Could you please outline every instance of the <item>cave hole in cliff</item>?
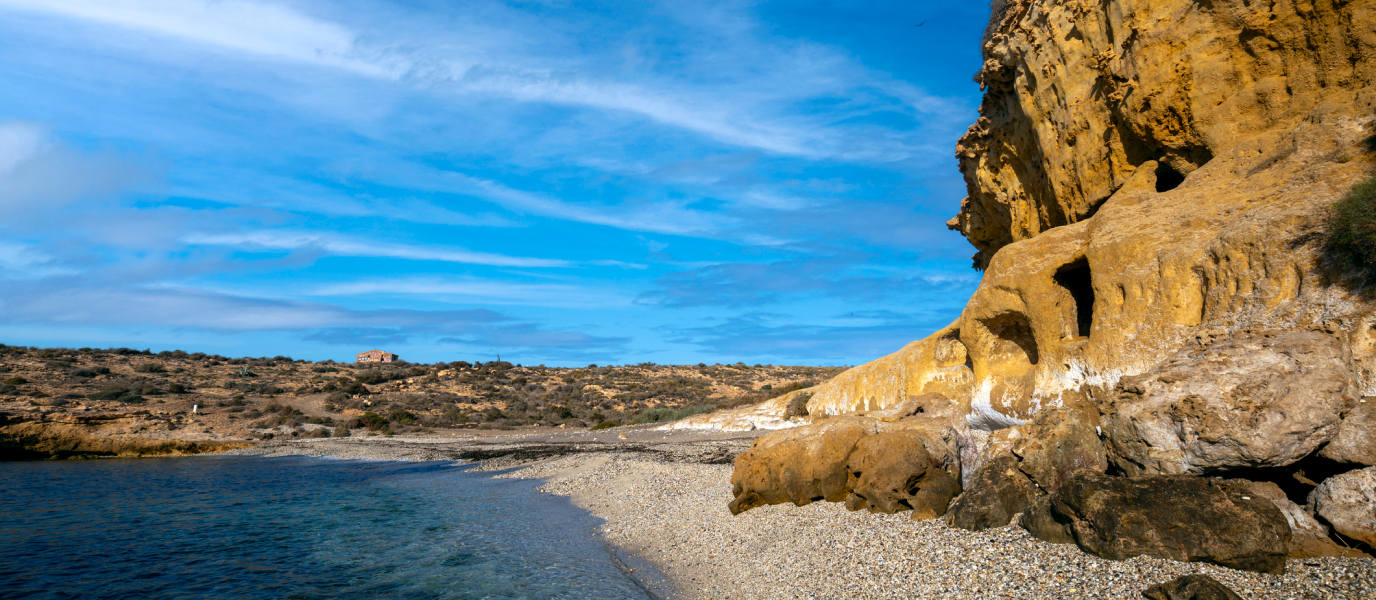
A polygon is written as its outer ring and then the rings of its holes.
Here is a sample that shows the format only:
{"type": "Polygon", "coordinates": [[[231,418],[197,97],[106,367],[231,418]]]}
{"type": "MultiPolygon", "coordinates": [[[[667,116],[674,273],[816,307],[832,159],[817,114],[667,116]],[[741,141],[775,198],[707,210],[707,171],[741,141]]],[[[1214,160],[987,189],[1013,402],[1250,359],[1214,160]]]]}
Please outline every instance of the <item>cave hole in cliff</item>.
{"type": "Polygon", "coordinates": [[[1155,171],[1156,177],[1156,184],[1155,188],[1158,193],[1164,193],[1177,188],[1184,182],[1185,176],[1175,169],[1163,162],[1159,162],[1155,171]]]}
{"type": "Polygon", "coordinates": [[[1033,330],[1027,317],[1023,314],[1009,312],[980,322],[1000,341],[993,349],[992,358],[1021,358],[1031,365],[1036,365],[1039,361],[1039,354],[1033,330]]]}
{"type": "Polygon", "coordinates": [[[1053,277],[1056,283],[1068,291],[1074,300],[1075,312],[1074,319],[1076,323],[1078,337],[1088,337],[1092,328],[1093,320],[1094,293],[1091,272],[1087,259],[1083,257],[1060,268],[1053,277]]]}

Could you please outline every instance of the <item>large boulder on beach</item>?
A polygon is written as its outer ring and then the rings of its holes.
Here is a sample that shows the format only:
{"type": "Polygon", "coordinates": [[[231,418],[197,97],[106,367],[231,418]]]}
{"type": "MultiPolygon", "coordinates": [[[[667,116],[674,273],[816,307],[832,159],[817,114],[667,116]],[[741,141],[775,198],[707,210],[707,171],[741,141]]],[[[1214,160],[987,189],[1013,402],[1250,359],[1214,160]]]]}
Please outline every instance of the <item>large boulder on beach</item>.
{"type": "Polygon", "coordinates": [[[843,502],[847,495],[847,460],[861,439],[876,433],[878,421],[864,417],[833,417],[808,425],[773,432],[756,440],[750,449],[736,458],[731,480],[735,498],[728,506],[734,515],[759,506],[792,502],[799,506],[820,500],[843,502]]]}
{"type": "Polygon", "coordinates": [[[1174,580],[1154,585],[1143,591],[1143,596],[1149,600],[1243,600],[1240,596],[1210,576],[1203,574],[1193,574],[1180,577],[1174,580]]]}
{"type": "Polygon", "coordinates": [[[1103,407],[1102,428],[1110,443],[1115,464],[1129,475],[1211,473],[1233,469],[1286,466],[1314,452],[1338,435],[1340,416],[1356,399],[1340,340],[1321,331],[1251,331],[1184,348],[1145,374],[1121,379],[1117,392],[1103,407]]]}
{"type": "Polygon", "coordinates": [[[1019,469],[1016,457],[1009,455],[1002,455],[987,462],[978,469],[963,493],[952,502],[945,517],[946,523],[953,527],[975,531],[1005,526],[1018,514],[1026,511],[1036,497],[1042,493],[1030,479],[1019,469]]]}
{"type": "Polygon", "coordinates": [[[1339,425],[1337,434],[1320,452],[1320,456],[1343,463],[1354,463],[1369,466],[1376,465],[1376,397],[1361,399],[1343,418],[1339,425]]]}
{"type": "Polygon", "coordinates": [[[1329,524],[1338,534],[1376,548],[1376,466],[1353,471],[1331,477],[1321,482],[1311,494],[1309,500],[1317,516],[1329,524]]]}
{"type": "Polygon", "coordinates": [[[912,509],[914,519],[933,519],[944,515],[951,500],[960,490],[958,478],[950,472],[953,462],[949,457],[933,455],[929,448],[942,446],[940,441],[928,439],[934,434],[919,429],[882,432],[860,439],[848,460],[846,469],[848,473],[846,507],[851,510],[867,509],[876,513],[892,513],[912,509]]]}
{"type": "Polygon", "coordinates": [[[1012,451],[1019,459],[1019,469],[1044,491],[1048,493],[1058,490],[1064,482],[1080,471],[1103,473],[1108,469],[1106,450],[1098,436],[1093,423],[1087,423],[1079,411],[1049,407],[1041,411],[1033,422],[1023,427],[1021,434],[1012,445],[1012,451]]]}
{"type": "Polygon", "coordinates": [[[1250,482],[1185,476],[1114,477],[1083,472],[1070,480],[1051,498],[1050,509],[1057,519],[1068,523],[1076,543],[1083,550],[1105,558],[1121,560],[1141,555],[1191,562],[1209,562],[1233,568],[1271,573],[1283,573],[1292,532],[1283,515],[1270,500],[1253,494],[1250,482]]]}

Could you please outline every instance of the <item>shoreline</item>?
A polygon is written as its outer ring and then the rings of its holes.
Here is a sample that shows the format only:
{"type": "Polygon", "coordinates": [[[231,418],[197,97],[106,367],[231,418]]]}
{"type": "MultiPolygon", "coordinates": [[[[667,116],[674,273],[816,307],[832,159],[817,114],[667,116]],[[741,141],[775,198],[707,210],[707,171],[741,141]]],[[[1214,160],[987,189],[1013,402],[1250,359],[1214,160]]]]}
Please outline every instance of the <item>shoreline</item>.
{"type": "Polygon", "coordinates": [[[727,598],[942,597],[960,599],[995,598],[1141,598],[1142,589],[1192,573],[1207,573],[1245,598],[1367,598],[1376,596],[1376,560],[1344,558],[1289,559],[1283,576],[1240,571],[1203,563],[1181,563],[1144,556],[1116,562],[1085,554],[1073,545],[1056,545],[1037,540],[1016,525],[976,532],[950,528],[940,521],[911,521],[907,512],[889,515],[847,511],[842,504],[820,502],[801,507],[785,504],[754,509],[734,517],[729,513],[731,457],[745,450],[758,434],[735,434],[616,430],[593,443],[588,432],[491,436],[482,438],[373,438],[285,441],[220,454],[288,455],[299,454],[380,460],[469,460],[477,471],[507,471],[494,477],[543,480],[540,491],[569,497],[574,505],[603,520],[596,534],[631,564],[645,564],[666,579],[666,587],[649,587],[659,598],[689,600],[727,598]],[[476,451],[507,455],[483,460],[461,458],[476,451]]]}

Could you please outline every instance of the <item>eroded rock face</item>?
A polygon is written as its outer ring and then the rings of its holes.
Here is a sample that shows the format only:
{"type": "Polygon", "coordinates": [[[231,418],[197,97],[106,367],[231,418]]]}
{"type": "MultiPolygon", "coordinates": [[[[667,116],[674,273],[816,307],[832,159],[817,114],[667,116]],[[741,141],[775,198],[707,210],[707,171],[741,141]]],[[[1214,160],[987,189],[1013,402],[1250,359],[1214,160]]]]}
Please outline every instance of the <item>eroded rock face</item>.
{"type": "Polygon", "coordinates": [[[944,514],[951,500],[960,490],[959,480],[947,470],[952,461],[933,457],[927,448],[935,443],[922,439],[932,435],[918,429],[882,432],[860,439],[847,463],[849,493],[846,499],[847,508],[854,510],[866,509],[878,513],[892,513],[912,509],[914,519],[934,519],[944,514]]]}
{"type": "Polygon", "coordinates": [[[1369,466],[1376,465],[1376,397],[1361,399],[1343,418],[1338,428],[1338,434],[1319,452],[1322,457],[1345,463],[1354,463],[1369,466]]]}
{"type": "Polygon", "coordinates": [[[1349,472],[1332,477],[1321,483],[1310,496],[1316,515],[1334,528],[1339,534],[1366,544],[1370,547],[1376,547],[1376,466],[1349,472]]]}
{"type": "Polygon", "coordinates": [[[1282,574],[1291,538],[1290,528],[1281,512],[1267,499],[1251,495],[1250,482],[1179,476],[1117,477],[1083,473],[1066,483],[1051,499],[1051,512],[1068,524],[1078,546],[1095,555],[1116,560],[1145,555],[1187,562],[1210,562],[1232,568],[1282,574]]]}
{"type": "Polygon", "coordinates": [[[750,449],[736,458],[732,481],[735,498],[728,506],[734,515],[759,506],[789,502],[801,506],[819,500],[842,502],[847,496],[847,461],[859,441],[877,432],[877,421],[862,417],[834,417],[814,424],[774,432],[756,440],[750,449]]]}
{"type": "Polygon", "coordinates": [[[1155,585],[1143,591],[1143,596],[1151,600],[1243,600],[1240,596],[1208,575],[1200,574],[1194,574],[1181,577],[1171,581],[1155,585]]]}
{"type": "Polygon", "coordinates": [[[969,193],[951,227],[962,232],[979,251],[984,266],[1004,246],[1092,216],[1147,160],[1160,160],[1168,169],[1157,177],[1183,178],[1224,153],[1241,140],[1294,123],[1332,96],[1349,96],[1372,85],[1376,67],[1371,24],[1376,18],[1371,2],[1336,4],[1262,4],[1234,1],[1201,3],[1190,0],[1119,0],[1097,4],[1021,1],[999,2],[984,43],[985,66],[978,77],[986,91],[979,118],[956,148],[969,193]]]}
{"type": "Polygon", "coordinates": [[[1104,405],[1103,429],[1111,442],[1116,466],[1131,475],[1209,473],[1231,469],[1288,465],[1314,452],[1338,434],[1339,415],[1355,400],[1350,376],[1338,338],[1321,332],[1244,332],[1197,347],[1186,348],[1143,375],[1123,378],[1117,395],[1104,405]]]}

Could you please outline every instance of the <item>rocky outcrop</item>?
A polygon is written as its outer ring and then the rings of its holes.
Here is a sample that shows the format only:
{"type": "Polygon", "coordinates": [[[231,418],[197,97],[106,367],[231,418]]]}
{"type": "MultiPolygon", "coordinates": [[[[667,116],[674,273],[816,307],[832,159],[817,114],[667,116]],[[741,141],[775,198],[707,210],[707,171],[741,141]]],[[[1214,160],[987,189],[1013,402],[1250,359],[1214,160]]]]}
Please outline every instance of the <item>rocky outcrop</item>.
{"type": "Polygon", "coordinates": [[[1376,18],[1371,3],[1255,3],[1231,1],[1201,3],[1190,0],[1117,0],[1096,5],[1019,0],[998,0],[984,46],[985,65],[977,78],[986,91],[978,120],[958,143],[957,154],[969,193],[952,225],[980,251],[977,261],[986,266],[1003,247],[1091,217],[1149,161],[1160,161],[1157,177],[1175,183],[1225,155],[1241,141],[1293,126],[1336,97],[1351,98],[1370,88],[1376,78],[1376,41],[1371,24],[1376,18]]]}
{"type": "Polygon", "coordinates": [[[1368,548],[1376,547],[1376,467],[1370,467],[1345,473],[1330,478],[1321,483],[1311,495],[1310,501],[1317,516],[1332,526],[1335,531],[1345,537],[1365,544],[1368,548]]]}
{"type": "Polygon", "coordinates": [[[95,456],[137,457],[196,454],[251,447],[252,443],[242,439],[225,438],[217,435],[180,432],[173,434],[163,431],[148,431],[155,424],[131,415],[108,414],[54,421],[38,421],[10,422],[0,425],[0,460],[17,460],[95,456]]]}
{"type": "Polygon", "coordinates": [[[1181,577],[1171,581],[1154,585],[1143,591],[1143,596],[1149,600],[1243,600],[1240,596],[1208,575],[1200,574],[1194,574],[1181,577]]]}
{"type": "Polygon", "coordinates": [[[952,225],[972,242],[984,278],[957,320],[932,335],[808,390],[807,417],[791,423],[823,423],[827,416],[868,414],[897,423],[926,421],[959,459],[962,493],[950,503],[946,523],[970,529],[1004,526],[1022,513],[1021,524],[1047,540],[1072,541],[1101,556],[1152,555],[1268,571],[1281,570],[1285,556],[1333,553],[1330,536],[1360,541],[1359,519],[1335,498],[1354,498],[1360,512],[1372,506],[1342,469],[1373,464],[1372,410],[1363,398],[1376,396],[1376,309],[1370,284],[1326,256],[1323,238],[1328,207],[1376,167],[1376,0],[1323,4],[1118,0],[1097,3],[997,0],[984,43],[982,115],[956,148],[969,193],[952,225]],[[1314,485],[1313,518],[1291,500],[1247,479],[1281,478],[1314,485]],[[915,412],[913,400],[933,393],[946,401],[942,410],[915,412]],[[1305,461],[1325,464],[1306,475],[1297,467],[1305,461]]]}
{"type": "Polygon", "coordinates": [[[1338,338],[1319,331],[1245,332],[1185,348],[1146,373],[1122,379],[1117,392],[1102,405],[1104,430],[1112,445],[1115,464],[1129,475],[1211,473],[1232,469],[1283,466],[1309,455],[1338,435],[1340,415],[1355,402],[1353,385],[1338,338]]]}
{"type": "Polygon", "coordinates": [[[1234,568],[1272,573],[1283,573],[1292,532],[1280,511],[1267,499],[1250,495],[1249,483],[1183,476],[1118,477],[1084,473],[1070,481],[1051,498],[1050,509],[1057,519],[1068,524],[1077,546],[1098,556],[1118,560],[1145,555],[1191,562],[1210,562],[1234,568]]]}

